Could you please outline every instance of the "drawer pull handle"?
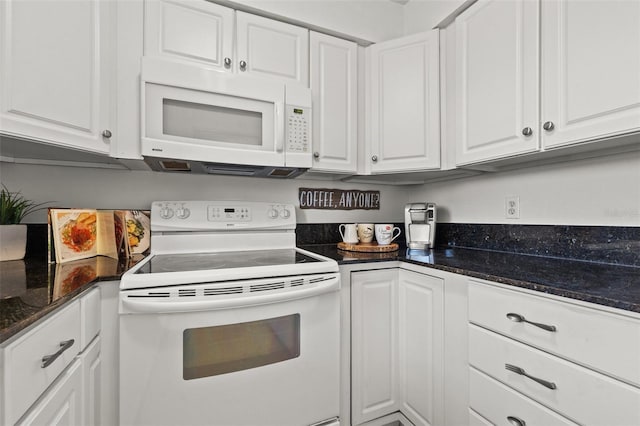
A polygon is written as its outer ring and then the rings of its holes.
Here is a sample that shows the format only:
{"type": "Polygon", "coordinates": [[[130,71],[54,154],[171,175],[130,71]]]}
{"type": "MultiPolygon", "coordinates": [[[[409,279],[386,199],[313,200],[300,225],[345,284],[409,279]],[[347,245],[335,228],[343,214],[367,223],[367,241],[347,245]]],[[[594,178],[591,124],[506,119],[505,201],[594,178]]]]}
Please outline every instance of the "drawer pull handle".
{"type": "Polygon", "coordinates": [[[514,365],[509,364],[505,364],[505,367],[507,370],[526,377],[552,390],[557,388],[555,383],[551,382],[541,379],[535,377],[527,374],[524,369],[521,368],[514,365]]]}
{"type": "Polygon", "coordinates": [[[554,332],[556,331],[556,327],[552,325],[548,325],[540,323],[534,322],[529,321],[525,319],[525,317],[519,314],[515,313],[508,313],[507,312],[506,317],[512,321],[517,322],[521,322],[530,324],[545,330],[547,331],[554,332]]]}
{"type": "Polygon", "coordinates": [[[526,426],[526,422],[523,420],[517,417],[512,416],[508,416],[507,419],[510,424],[514,426],[526,426]]]}
{"type": "Polygon", "coordinates": [[[43,356],[41,368],[46,368],[56,360],[63,352],[72,347],[74,343],[74,339],[69,339],[71,340],[64,341],[60,343],[60,348],[55,354],[43,356]]]}

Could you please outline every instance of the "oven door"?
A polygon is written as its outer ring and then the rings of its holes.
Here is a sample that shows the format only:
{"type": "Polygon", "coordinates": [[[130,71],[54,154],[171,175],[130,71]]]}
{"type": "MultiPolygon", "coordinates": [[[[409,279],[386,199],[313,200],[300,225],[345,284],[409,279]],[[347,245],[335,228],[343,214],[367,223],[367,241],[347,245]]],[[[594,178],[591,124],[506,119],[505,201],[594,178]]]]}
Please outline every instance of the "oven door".
{"type": "Polygon", "coordinates": [[[284,84],[231,75],[182,64],[146,58],[142,64],[142,155],[184,160],[269,166],[285,166],[284,146],[285,132],[284,126],[285,90],[284,84]]]}
{"type": "Polygon", "coordinates": [[[287,289],[280,288],[281,279],[255,280],[256,294],[233,297],[235,283],[202,284],[169,288],[170,296],[163,295],[165,288],[121,292],[120,339],[120,423],[130,425],[254,425],[294,426],[309,425],[337,417],[339,413],[339,276],[331,273],[326,279],[309,286],[301,285],[299,290],[289,287],[300,280],[289,278],[287,289]]]}

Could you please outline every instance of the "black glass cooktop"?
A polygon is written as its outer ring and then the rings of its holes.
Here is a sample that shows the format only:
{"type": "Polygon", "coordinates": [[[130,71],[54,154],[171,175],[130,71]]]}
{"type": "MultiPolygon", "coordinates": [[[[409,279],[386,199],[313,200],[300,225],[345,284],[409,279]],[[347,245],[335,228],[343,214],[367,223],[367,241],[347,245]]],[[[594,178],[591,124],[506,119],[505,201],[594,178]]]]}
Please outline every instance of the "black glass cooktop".
{"type": "Polygon", "coordinates": [[[277,265],[286,266],[304,263],[322,262],[320,260],[303,254],[293,249],[279,249],[275,250],[246,251],[211,253],[173,254],[153,255],[141,268],[137,270],[136,274],[196,271],[203,270],[214,270],[277,265]]]}

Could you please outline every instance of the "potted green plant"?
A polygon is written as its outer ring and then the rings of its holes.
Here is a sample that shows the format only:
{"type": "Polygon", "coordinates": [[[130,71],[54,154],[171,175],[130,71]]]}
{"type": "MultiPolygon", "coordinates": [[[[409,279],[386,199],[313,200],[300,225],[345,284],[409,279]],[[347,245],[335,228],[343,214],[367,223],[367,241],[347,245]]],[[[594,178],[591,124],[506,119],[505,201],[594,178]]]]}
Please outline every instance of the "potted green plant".
{"type": "Polygon", "coordinates": [[[19,192],[11,192],[3,184],[0,193],[0,261],[18,260],[24,258],[26,246],[26,238],[27,226],[20,223],[25,216],[39,209],[44,203],[39,204],[27,199],[19,192]]]}

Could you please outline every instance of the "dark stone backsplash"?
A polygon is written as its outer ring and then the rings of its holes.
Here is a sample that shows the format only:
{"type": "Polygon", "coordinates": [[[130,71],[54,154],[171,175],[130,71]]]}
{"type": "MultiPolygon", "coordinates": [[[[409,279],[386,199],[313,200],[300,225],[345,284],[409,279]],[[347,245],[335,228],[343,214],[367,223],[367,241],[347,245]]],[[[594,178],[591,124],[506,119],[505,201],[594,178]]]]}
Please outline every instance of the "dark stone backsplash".
{"type": "MultiPolygon", "coordinates": [[[[460,224],[438,223],[436,230],[436,247],[454,247],[497,251],[538,256],[563,258],[619,265],[640,266],[640,227],[586,226],[542,225],[474,224],[460,224]]],[[[298,245],[321,244],[329,244],[341,241],[337,222],[328,224],[297,224],[296,235],[298,245]]],[[[397,224],[403,231],[397,241],[404,246],[404,224],[397,224]]]]}

